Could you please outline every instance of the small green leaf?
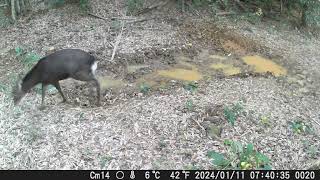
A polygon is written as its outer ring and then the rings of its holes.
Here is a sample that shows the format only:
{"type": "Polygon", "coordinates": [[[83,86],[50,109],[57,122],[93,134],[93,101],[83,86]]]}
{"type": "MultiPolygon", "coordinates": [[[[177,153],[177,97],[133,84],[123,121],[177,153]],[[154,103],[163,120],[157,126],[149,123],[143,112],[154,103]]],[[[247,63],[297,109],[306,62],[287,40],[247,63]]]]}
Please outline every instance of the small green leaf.
{"type": "Polygon", "coordinates": [[[272,167],[269,165],[263,165],[265,166],[261,169],[264,170],[272,170],[272,167]]]}
{"type": "Polygon", "coordinates": [[[23,54],[23,49],[21,47],[17,47],[15,48],[16,56],[19,56],[23,54]]]}
{"type": "Polygon", "coordinates": [[[243,146],[240,142],[234,141],[233,142],[231,145],[231,148],[234,153],[239,153],[240,155],[243,151],[243,146]]]}
{"type": "Polygon", "coordinates": [[[213,161],[212,161],[214,165],[219,166],[227,166],[229,163],[229,161],[225,159],[225,157],[221,154],[214,151],[209,151],[208,154],[209,157],[213,159],[213,161]]]}
{"type": "Polygon", "coordinates": [[[258,163],[259,164],[264,165],[269,163],[269,158],[263,154],[259,152],[257,152],[256,155],[258,163]]]}
{"type": "Polygon", "coordinates": [[[192,111],[194,107],[194,103],[193,102],[191,99],[188,99],[186,103],[186,108],[190,111],[192,111]]]}
{"type": "Polygon", "coordinates": [[[230,109],[228,108],[230,107],[225,107],[224,110],[224,114],[229,123],[231,123],[234,127],[235,119],[236,121],[236,116],[232,110],[230,109]]]}
{"type": "Polygon", "coordinates": [[[224,140],[224,145],[230,145],[234,142],[231,140],[228,139],[224,140]]]}
{"type": "Polygon", "coordinates": [[[185,88],[188,92],[189,91],[193,93],[197,91],[198,87],[198,85],[194,82],[190,82],[188,83],[185,85],[184,86],[184,90],[185,88]]]}
{"type": "Polygon", "coordinates": [[[252,143],[251,143],[247,144],[247,146],[246,151],[248,155],[251,154],[252,154],[254,147],[252,143]]]}
{"type": "Polygon", "coordinates": [[[5,85],[1,84],[0,85],[0,91],[4,92],[8,89],[7,88],[5,85]]]}
{"type": "Polygon", "coordinates": [[[147,84],[146,83],[142,83],[139,88],[140,88],[140,92],[143,92],[141,93],[146,94],[150,91],[151,87],[147,84]]]}

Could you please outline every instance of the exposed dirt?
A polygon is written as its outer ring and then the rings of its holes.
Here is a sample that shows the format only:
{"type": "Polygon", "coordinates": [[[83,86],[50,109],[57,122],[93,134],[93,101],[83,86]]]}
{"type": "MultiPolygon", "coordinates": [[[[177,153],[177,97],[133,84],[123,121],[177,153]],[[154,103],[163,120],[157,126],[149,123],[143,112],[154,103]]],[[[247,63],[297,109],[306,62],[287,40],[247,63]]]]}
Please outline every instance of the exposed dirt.
{"type": "Polygon", "coordinates": [[[148,21],[126,24],[114,60],[110,61],[114,45],[121,28],[121,22],[110,17],[122,17],[125,11],[124,1],[104,1],[96,0],[91,3],[92,12],[110,20],[103,20],[81,14],[77,6],[72,4],[61,8],[46,10],[33,14],[32,18],[23,17],[16,25],[0,30],[0,121],[0,169],[90,169],[97,168],[120,169],[162,169],[215,168],[207,154],[211,149],[224,154],[227,150],[222,140],[229,139],[243,143],[253,143],[256,149],[268,156],[274,169],[304,169],[319,156],[320,98],[319,90],[320,84],[320,63],[319,40],[315,37],[309,38],[302,33],[294,30],[271,28],[266,24],[255,25],[223,19],[218,20],[181,13],[173,7],[165,7],[162,12],[156,10],[136,18],[157,17],[148,21]],[[103,89],[102,107],[96,107],[93,103],[95,99],[90,85],[70,79],[62,82],[62,87],[69,100],[68,104],[60,104],[61,98],[57,92],[53,90],[46,98],[47,109],[39,111],[40,95],[34,89],[23,99],[19,106],[14,107],[10,95],[10,88],[13,84],[18,73],[28,70],[17,56],[15,50],[18,46],[43,56],[54,49],[71,48],[80,48],[91,52],[99,59],[98,77],[103,89]],[[241,102],[243,110],[232,127],[224,115],[224,107],[241,102]],[[313,133],[295,133],[289,123],[300,120],[312,127],[313,133]],[[310,144],[316,150],[311,152],[306,143],[310,144]]]}

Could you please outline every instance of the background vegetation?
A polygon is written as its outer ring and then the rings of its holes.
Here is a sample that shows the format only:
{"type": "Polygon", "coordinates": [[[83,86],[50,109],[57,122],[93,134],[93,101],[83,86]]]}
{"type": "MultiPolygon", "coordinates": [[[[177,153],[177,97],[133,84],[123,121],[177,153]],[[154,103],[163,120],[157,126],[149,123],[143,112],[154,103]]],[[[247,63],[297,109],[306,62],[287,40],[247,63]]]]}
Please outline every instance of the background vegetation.
{"type": "MultiPolygon", "coordinates": [[[[164,2],[174,1],[183,11],[200,7],[210,7],[210,10],[213,15],[232,15],[237,14],[245,15],[252,20],[260,20],[263,18],[267,18],[280,21],[280,20],[288,22],[298,27],[320,27],[320,0],[161,0],[164,2]]],[[[77,3],[84,12],[88,12],[90,1],[88,0],[0,0],[0,21],[1,27],[9,23],[7,22],[13,22],[20,16],[24,15],[36,5],[43,2],[46,7],[51,8],[61,6],[67,3],[77,3]],[[13,21],[8,20],[3,16],[10,17],[13,21]]],[[[146,2],[145,0],[126,0],[127,11],[132,14],[135,14],[146,8],[145,6],[146,2]]],[[[154,1],[154,4],[158,4],[162,1],[154,1]]],[[[152,5],[149,9],[154,7],[157,5],[152,5]]]]}

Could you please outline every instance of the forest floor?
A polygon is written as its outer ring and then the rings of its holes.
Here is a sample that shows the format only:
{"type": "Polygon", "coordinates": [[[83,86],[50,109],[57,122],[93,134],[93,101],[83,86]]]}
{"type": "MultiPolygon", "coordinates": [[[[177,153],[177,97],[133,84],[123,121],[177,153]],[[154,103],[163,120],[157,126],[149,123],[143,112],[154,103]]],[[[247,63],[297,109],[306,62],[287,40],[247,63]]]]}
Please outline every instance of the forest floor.
{"type": "Polygon", "coordinates": [[[0,169],[198,169],[212,169],[216,168],[207,153],[213,151],[223,154],[233,162],[229,163],[235,168],[240,161],[232,156],[226,140],[239,142],[243,145],[253,144],[255,149],[268,157],[270,166],[274,169],[305,169],[319,157],[320,145],[319,131],[320,127],[320,38],[307,33],[271,22],[263,22],[252,24],[243,20],[203,17],[190,13],[181,13],[178,8],[166,7],[126,20],[123,27],[120,19],[126,10],[123,1],[106,1],[96,0],[92,2],[92,13],[108,19],[104,20],[81,13],[76,5],[69,5],[59,8],[35,12],[29,17],[22,17],[16,24],[0,30],[0,169]],[[99,60],[97,74],[103,90],[102,106],[98,107],[94,105],[95,96],[89,84],[69,79],[61,83],[69,102],[64,104],[60,103],[62,99],[55,89],[51,88],[46,98],[46,109],[39,110],[41,98],[37,87],[24,97],[19,106],[14,107],[10,93],[18,73],[27,71],[30,67],[25,64],[37,57],[42,57],[52,51],[64,48],[80,48],[93,53],[99,60]],[[141,22],[132,22],[133,20],[155,17],[141,22]],[[114,47],[117,46],[115,57],[111,59],[114,47]],[[30,54],[25,56],[18,55],[19,51],[30,54]],[[121,38],[115,43],[121,31],[121,38]]]}

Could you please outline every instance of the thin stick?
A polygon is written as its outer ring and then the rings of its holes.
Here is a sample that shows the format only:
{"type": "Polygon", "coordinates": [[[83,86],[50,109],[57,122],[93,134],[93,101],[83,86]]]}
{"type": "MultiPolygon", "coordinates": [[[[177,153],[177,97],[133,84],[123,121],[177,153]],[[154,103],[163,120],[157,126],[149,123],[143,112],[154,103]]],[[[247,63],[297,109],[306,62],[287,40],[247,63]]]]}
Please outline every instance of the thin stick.
{"type": "Polygon", "coordinates": [[[89,13],[87,14],[97,18],[105,20],[109,20],[108,19],[100,16],[92,13],[89,13]]]}
{"type": "Polygon", "coordinates": [[[231,15],[237,14],[233,12],[219,12],[215,14],[218,16],[231,15]]]}
{"type": "Polygon", "coordinates": [[[4,4],[0,5],[0,7],[4,7],[8,5],[7,4],[4,4]]]}
{"type": "Polygon", "coordinates": [[[107,36],[108,32],[109,34],[110,28],[109,26],[108,28],[104,35],[104,42],[103,43],[105,51],[104,52],[104,57],[106,54],[106,50],[107,48],[106,49],[107,36]]]}
{"type": "Polygon", "coordinates": [[[113,17],[109,18],[109,19],[98,15],[91,13],[89,13],[87,14],[97,18],[105,20],[134,20],[137,18],[127,17],[113,17]]]}
{"type": "Polygon", "coordinates": [[[196,120],[192,118],[193,121],[196,122],[197,125],[205,132],[206,132],[206,129],[196,120]]]}
{"type": "Polygon", "coordinates": [[[156,8],[165,6],[167,4],[171,1],[169,0],[165,0],[167,1],[162,1],[157,4],[151,6],[143,9],[139,11],[135,14],[136,16],[139,15],[146,13],[156,8]]]}
{"type": "Polygon", "coordinates": [[[137,22],[142,22],[150,20],[155,19],[155,17],[151,18],[138,19],[133,21],[126,22],[128,23],[126,24],[139,23],[137,22]]]}
{"type": "Polygon", "coordinates": [[[121,39],[123,30],[124,28],[124,22],[122,22],[122,25],[121,30],[119,34],[116,39],[116,42],[115,42],[113,51],[112,56],[110,61],[113,62],[113,61],[116,51],[121,39]]]}
{"type": "Polygon", "coordinates": [[[311,118],[311,122],[312,121],[318,125],[320,126],[320,123],[317,121],[311,118]]]}
{"type": "Polygon", "coordinates": [[[182,0],[182,13],[186,12],[185,11],[185,0],[182,0]]]}
{"type": "Polygon", "coordinates": [[[18,16],[21,12],[20,3],[20,1],[19,0],[16,1],[17,11],[18,16]]]}
{"type": "Polygon", "coordinates": [[[15,4],[15,0],[11,0],[11,12],[13,20],[16,21],[16,17],[15,4]]]}

